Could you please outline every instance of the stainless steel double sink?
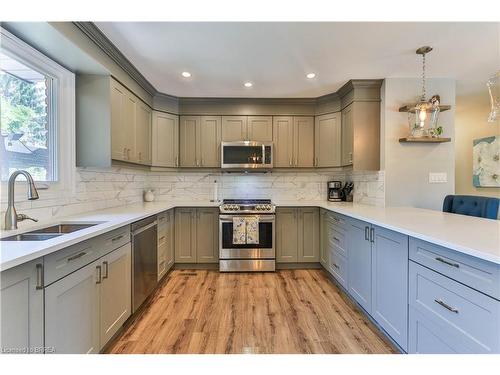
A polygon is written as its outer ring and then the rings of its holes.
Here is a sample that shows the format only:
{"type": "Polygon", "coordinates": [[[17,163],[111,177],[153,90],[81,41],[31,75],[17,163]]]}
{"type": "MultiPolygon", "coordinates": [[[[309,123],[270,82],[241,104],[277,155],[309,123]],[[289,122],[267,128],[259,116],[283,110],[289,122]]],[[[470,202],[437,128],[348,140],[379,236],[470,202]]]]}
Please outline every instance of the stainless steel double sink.
{"type": "Polygon", "coordinates": [[[100,224],[101,222],[96,223],[65,223],[54,225],[47,227],[20,234],[18,234],[0,239],[0,241],[42,241],[50,239],[57,237],[94,226],[100,224]]]}

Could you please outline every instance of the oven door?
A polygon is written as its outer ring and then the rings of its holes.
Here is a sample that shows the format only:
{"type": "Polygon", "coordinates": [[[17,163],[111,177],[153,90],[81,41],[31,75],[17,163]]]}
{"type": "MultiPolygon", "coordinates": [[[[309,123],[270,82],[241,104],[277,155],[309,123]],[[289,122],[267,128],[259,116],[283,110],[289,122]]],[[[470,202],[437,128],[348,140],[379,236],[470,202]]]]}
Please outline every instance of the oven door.
{"type": "MultiPolygon", "coordinates": [[[[233,217],[236,215],[219,215],[219,243],[220,251],[219,255],[220,259],[275,259],[275,215],[258,215],[259,221],[259,244],[233,244],[233,217]]],[[[251,216],[249,215],[238,215],[242,217],[251,216]]]]}
{"type": "Polygon", "coordinates": [[[229,169],[233,168],[240,169],[249,169],[272,168],[272,143],[268,143],[245,141],[241,141],[237,142],[222,142],[221,147],[221,168],[229,169]]]}

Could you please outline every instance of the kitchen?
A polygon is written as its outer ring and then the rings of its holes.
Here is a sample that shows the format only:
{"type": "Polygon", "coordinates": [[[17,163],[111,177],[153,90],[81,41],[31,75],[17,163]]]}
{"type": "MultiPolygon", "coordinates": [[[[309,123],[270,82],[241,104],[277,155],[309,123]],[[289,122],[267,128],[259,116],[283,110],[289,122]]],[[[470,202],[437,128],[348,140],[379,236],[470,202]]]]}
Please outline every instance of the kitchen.
{"type": "Polygon", "coordinates": [[[47,22],[2,22],[2,201],[0,316],[2,353],[217,354],[500,354],[500,270],[499,181],[493,169],[499,171],[499,49],[490,51],[500,36],[498,23],[344,23],[47,22]],[[322,36],[326,33],[351,36],[372,54],[363,67],[343,67],[360,53],[322,36]],[[387,36],[399,31],[406,37],[386,48],[393,62],[381,50],[388,38],[369,45],[364,37],[382,28],[387,36]],[[307,63],[306,69],[282,56],[290,56],[293,47],[325,60],[307,63]],[[459,60],[460,50],[453,42],[453,32],[485,59],[478,63],[468,55],[459,60]],[[226,55],[244,41],[256,47],[233,58],[234,71],[227,73],[226,55]],[[15,121],[22,105],[41,115],[30,119],[31,130],[15,121]],[[473,89],[482,104],[476,117],[463,110],[473,89]],[[336,69],[328,69],[335,54],[325,51],[329,42],[340,52],[336,69]],[[248,58],[250,53],[269,57],[266,68],[248,58]],[[177,35],[159,50],[153,41],[177,35]],[[18,100],[15,92],[35,92],[29,100],[18,100]],[[471,120],[480,123],[475,134],[469,129],[471,120]],[[213,50],[199,47],[215,40],[213,50]]]}

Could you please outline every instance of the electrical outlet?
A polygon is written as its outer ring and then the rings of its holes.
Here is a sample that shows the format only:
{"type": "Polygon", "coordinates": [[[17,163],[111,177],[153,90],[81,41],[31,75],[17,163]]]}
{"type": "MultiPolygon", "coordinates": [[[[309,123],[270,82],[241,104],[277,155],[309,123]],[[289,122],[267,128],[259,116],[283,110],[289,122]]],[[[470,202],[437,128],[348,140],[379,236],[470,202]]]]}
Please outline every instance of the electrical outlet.
{"type": "Polygon", "coordinates": [[[445,172],[430,172],[429,175],[429,183],[446,183],[447,181],[447,173],[445,172]]]}

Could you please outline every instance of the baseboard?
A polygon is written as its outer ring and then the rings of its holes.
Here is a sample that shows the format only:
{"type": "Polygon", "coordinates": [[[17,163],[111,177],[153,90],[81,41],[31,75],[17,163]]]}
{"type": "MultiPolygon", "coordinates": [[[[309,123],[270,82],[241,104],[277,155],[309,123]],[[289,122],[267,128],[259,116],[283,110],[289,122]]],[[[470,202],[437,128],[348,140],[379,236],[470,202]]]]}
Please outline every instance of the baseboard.
{"type": "Polygon", "coordinates": [[[219,268],[219,264],[217,263],[175,263],[173,268],[177,270],[180,269],[187,269],[206,270],[218,270],[219,268]]]}
{"type": "Polygon", "coordinates": [[[322,267],[320,263],[316,262],[309,262],[307,263],[276,263],[276,268],[277,270],[296,269],[321,269],[322,267]]]}

